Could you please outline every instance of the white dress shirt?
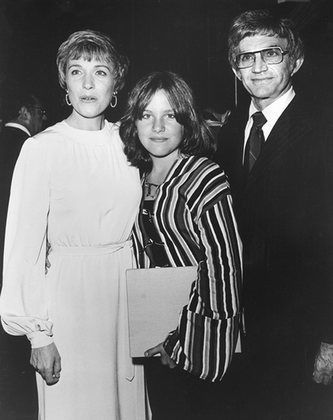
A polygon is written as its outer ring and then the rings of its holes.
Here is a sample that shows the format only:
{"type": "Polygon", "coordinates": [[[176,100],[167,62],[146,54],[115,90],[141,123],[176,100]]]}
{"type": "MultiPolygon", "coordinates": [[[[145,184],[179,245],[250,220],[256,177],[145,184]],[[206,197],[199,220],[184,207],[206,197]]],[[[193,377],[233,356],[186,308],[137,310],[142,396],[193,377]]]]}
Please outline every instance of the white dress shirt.
{"type": "MultiPolygon", "coordinates": [[[[278,98],[272,103],[263,109],[262,112],[265,117],[267,121],[262,128],[264,136],[265,142],[268,137],[276,122],[295,96],[295,92],[292,86],[283,95],[278,98]]],[[[243,160],[244,162],[244,156],[247,139],[249,138],[250,131],[252,127],[253,123],[252,115],[258,111],[252,100],[249,109],[249,115],[244,134],[243,160]]]]}

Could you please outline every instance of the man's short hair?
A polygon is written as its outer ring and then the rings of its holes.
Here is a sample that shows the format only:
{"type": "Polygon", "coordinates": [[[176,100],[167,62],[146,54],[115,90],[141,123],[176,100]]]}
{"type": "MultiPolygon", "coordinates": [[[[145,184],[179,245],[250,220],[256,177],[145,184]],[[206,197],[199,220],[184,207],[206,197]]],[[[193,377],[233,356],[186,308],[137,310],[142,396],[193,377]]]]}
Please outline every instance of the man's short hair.
{"type": "Polygon", "coordinates": [[[304,54],[303,43],[296,29],[293,21],[287,18],[282,18],[275,15],[268,10],[251,10],[242,13],[234,19],[229,31],[228,42],[228,57],[230,65],[234,68],[237,68],[235,61],[239,44],[244,38],[259,35],[275,36],[287,40],[287,48],[291,61],[294,62],[298,59],[304,58],[304,54]]]}
{"type": "Polygon", "coordinates": [[[37,107],[41,107],[41,103],[37,96],[29,92],[26,92],[22,90],[10,89],[5,93],[5,100],[3,103],[3,111],[4,121],[7,122],[18,117],[20,111],[22,107],[26,107],[28,112],[37,107]]]}

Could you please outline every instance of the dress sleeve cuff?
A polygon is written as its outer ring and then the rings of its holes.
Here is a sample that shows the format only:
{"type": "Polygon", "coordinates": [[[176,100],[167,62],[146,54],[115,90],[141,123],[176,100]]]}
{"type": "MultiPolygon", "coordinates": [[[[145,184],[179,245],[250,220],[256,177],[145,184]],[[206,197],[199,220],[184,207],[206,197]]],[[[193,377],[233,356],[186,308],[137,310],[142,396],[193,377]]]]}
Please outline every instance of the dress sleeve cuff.
{"type": "Polygon", "coordinates": [[[172,354],[175,346],[179,338],[178,330],[174,330],[169,334],[163,344],[165,350],[167,354],[171,357],[172,354]]]}
{"type": "Polygon", "coordinates": [[[52,343],[53,343],[53,338],[45,333],[45,332],[40,331],[37,331],[27,334],[27,338],[30,340],[31,344],[31,348],[37,348],[46,346],[52,343]]]}

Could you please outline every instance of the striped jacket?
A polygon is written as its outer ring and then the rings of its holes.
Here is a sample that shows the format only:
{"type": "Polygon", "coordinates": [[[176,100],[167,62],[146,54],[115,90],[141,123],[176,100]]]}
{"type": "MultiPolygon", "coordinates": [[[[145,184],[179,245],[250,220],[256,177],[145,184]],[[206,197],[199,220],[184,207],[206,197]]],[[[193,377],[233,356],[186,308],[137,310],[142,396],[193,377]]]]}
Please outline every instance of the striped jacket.
{"type": "MultiPolygon", "coordinates": [[[[183,308],[177,328],[168,335],[164,344],[167,353],[180,367],[196,376],[213,382],[221,380],[231,361],[237,337],[240,314],[240,299],[242,280],[242,247],[233,213],[229,185],[225,175],[219,166],[206,158],[190,157],[179,159],[172,168],[160,189],[154,204],[155,224],[165,248],[171,267],[198,265],[198,276],[191,288],[188,305],[183,308]]],[[[149,259],[144,250],[144,243],[140,216],[135,223],[133,236],[134,248],[138,266],[142,268],[149,268],[149,259]]]]}

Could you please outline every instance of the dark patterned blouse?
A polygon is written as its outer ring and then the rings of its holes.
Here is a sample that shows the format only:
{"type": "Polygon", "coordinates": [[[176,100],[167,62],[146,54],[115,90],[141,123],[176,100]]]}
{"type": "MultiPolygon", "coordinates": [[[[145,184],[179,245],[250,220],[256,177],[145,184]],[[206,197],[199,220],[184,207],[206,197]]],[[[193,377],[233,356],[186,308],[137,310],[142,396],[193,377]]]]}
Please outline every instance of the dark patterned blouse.
{"type": "MultiPolygon", "coordinates": [[[[167,353],[180,367],[194,375],[212,382],[221,380],[230,364],[235,348],[238,334],[241,308],[240,300],[242,283],[242,247],[233,211],[229,185],[223,170],[209,159],[191,156],[177,160],[163,183],[160,187],[153,204],[154,222],[159,240],[163,243],[168,263],[171,267],[192,266],[198,265],[198,276],[192,286],[188,304],[183,308],[178,326],[168,336],[164,344],[167,353]]],[[[148,268],[151,264],[147,250],[142,217],[140,215],[135,222],[133,237],[134,250],[139,267],[148,268]]]]}

